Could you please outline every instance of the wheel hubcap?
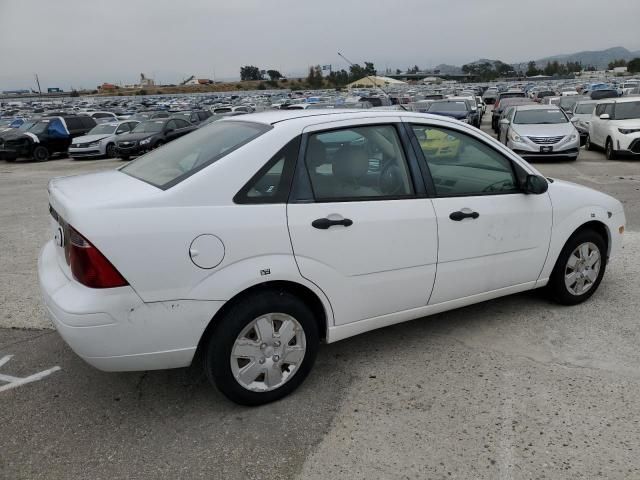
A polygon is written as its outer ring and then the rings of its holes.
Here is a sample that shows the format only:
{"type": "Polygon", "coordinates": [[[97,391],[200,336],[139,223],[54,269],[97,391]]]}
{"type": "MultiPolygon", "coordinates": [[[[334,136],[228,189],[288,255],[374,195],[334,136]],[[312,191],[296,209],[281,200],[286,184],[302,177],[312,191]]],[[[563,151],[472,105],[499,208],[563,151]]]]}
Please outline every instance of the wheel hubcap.
{"type": "Polygon", "coordinates": [[[289,315],[281,313],[269,313],[256,318],[245,327],[236,339],[232,348],[230,362],[233,375],[237,382],[247,390],[261,392],[277,389],[291,379],[298,370],[304,358],[306,349],[306,340],[303,328],[296,319],[289,315]]]}
{"type": "Polygon", "coordinates": [[[587,242],[580,245],[573,251],[568,260],[565,269],[565,285],[568,291],[573,295],[579,296],[585,293],[591,289],[597,280],[601,266],[601,256],[600,251],[596,245],[590,242],[587,242]]]}

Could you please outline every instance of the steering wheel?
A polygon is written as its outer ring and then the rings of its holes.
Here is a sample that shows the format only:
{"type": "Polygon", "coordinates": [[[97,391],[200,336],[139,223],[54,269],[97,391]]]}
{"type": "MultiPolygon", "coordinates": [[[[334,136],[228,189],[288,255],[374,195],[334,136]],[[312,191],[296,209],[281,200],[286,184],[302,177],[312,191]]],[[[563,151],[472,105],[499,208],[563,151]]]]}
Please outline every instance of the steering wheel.
{"type": "Polygon", "coordinates": [[[382,192],[387,195],[395,195],[401,193],[403,186],[402,176],[400,168],[395,163],[388,163],[382,170],[379,179],[379,187],[382,192]]]}

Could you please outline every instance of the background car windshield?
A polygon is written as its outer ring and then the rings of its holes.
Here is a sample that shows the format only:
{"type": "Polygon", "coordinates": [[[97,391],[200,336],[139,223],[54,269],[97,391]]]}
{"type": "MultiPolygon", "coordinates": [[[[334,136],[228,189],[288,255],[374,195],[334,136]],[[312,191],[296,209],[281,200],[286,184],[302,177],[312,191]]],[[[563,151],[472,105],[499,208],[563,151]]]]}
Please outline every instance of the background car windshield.
{"type": "Polygon", "coordinates": [[[558,110],[524,110],[522,111],[517,111],[514,120],[513,124],[556,124],[567,123],[568,121],[565,115],[558,110]]]}
{"type": "Polygon", "coordinates": [[[243,145],[251,141],[272,128],[268,125],[248,122],[230,121],[219,121],[187,135],[141,157],[122,168],[123,172],[160,188],[166,189],[178,183],[194,173],[211,164],[243,145]]]}
{"type": "Polygon", "coordinates": [[[102,124],[95,127],[89,131],[87,135],[91,135],[110,134],[114,133],[116,126],[102,124]]]}
{"type": "Polygon", "coordinates": [[[636,119],[640,119],[640,102],[630,102],[628,103],[617,103],[615,109],[615,120],[636,119]]]}
{"type": "Polygon", "coordinates": [[[575,111],[576,114],[592,114],[595,107],[595,104],[578,104],[575,111]]]}
{"type": "Polygon", "coordinates": [[[164,124],[165,126],[165,121],[147,121],[137,125],[131,133],[156,133],[162,131],[164,124]]]}
{"type": "Polygon", "coordinates": [[[458,101],[454,102],[436,102],[432,103],[428,110],[430,112],[460,112],[467,111],[467,107],[466,102],[462,101],[458,101]]]}

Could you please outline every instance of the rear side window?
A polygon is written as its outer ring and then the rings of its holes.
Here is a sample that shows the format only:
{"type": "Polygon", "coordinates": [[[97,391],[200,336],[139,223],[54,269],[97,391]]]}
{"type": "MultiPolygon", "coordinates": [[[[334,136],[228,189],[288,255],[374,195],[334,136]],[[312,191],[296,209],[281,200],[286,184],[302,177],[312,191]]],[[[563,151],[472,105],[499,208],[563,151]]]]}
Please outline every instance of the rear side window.
{"type": "Polygon", "coordinates": [[[300,144],[300,136],[291,141],[277,153],[273,156],[271,160],[261,169],[251,179],[234,198],[234,202],[240,204],[261,204],[286,203],[289,194],[295,163],[299,152],[300,144]]]}
{"type": "Polygon", "coordinates": [[[122,172],[162,189],[167,189],[258,137],[271,129],[270,125],[251,122],[229,121],[220,121],[201,128],[139,158],[120,169],[122,172]]]}
{"type": "Polygon", "coordinates": [[[409,197],[414,194],[403,150],[397,132],[392,125],[375,125],[348,128],[311,134],[305,154],[305,162],[316,201],[347,201],[409,197]]]}
{"type": "Polygon", "coordinates": [[[75,130],[79,130],[85,128],[85,127],[82,121],[82,117],[69,117],[64,119],[68,129],[72,131],[75,130]]]}
{"type": "Polygon", "coordinates": [[[97,124],[93,118],[89,117],[80,117],[80,120],[83,125],[84,128],[89,129],[93,128],[97,124]]]}

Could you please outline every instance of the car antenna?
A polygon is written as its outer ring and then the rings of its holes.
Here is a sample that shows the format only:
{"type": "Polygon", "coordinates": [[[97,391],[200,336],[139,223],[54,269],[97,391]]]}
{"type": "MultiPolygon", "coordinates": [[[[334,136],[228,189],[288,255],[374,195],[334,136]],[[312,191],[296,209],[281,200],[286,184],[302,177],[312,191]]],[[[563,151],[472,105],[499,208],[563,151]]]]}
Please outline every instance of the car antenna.
{"type": "MultiPolygon", "coordinates": [[[[372,84],[380,90],[386,96],[389,101],[393,104],[393,103],[390,96],[382,87],[378,85],[376,81],[373,79],[367,74],[365,74],[365,77],[372,82],[372,84]]],[[[343,59],[352,67],[356,66],[355,65],[341,53],[337,52],[338,55],[343,59]]],[[[398,103],[398,104],[404,111],[408,111],[404,105],[399,102],[398,103]]]]}

